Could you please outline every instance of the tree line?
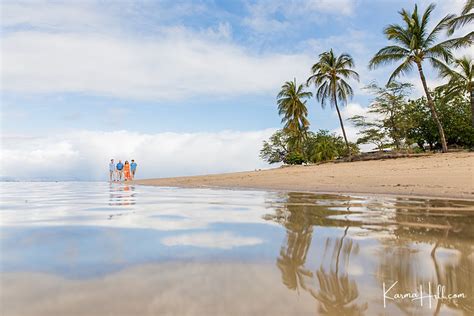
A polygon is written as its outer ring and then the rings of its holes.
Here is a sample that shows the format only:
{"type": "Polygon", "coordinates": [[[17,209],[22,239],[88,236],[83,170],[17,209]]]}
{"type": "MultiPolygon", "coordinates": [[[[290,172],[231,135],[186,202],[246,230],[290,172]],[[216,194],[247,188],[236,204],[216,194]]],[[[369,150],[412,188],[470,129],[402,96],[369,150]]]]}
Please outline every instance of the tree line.
{"type": "Polygon", "coordinates": [[[349,142],[340,109],[355,95],[351,84],[355,81],[359,82],[359,74],[354,70],[355,64],[352,57],[345,53],[338,55],[331,49],[320,54],[318,60],[311,68],[311,74],[305,83],[298,84],[296,79],[284,83],[277,97],[278,112],[282,119],[283,128],[272,135],[270,139],[264,142],[260,157],[270,163],[282,162],[290,164],[298,164],[306,162],[316,162],[345,157],[350,161],[353,155],[359,153],[359,144],[373,144],[377,150],[389,149],[396,150],[424,151],[427,146],[432,150],[439,150],[444,153],[448,151],[448,145],[474,147],[474,88],[473,83],[474,63],[471,56],[456,58],[452,52],[461,47],[472,47],[474,35],[473,30],[462,36],[452,37],[456,29],[465,30],[474,20],[474,0],[467,0],[461,14],[448,14],[429,29],[429,22],[436,5],[430,4],[423,12],[419,12],[417,4],[411,12],[405,9],[400,10],[401,24],[389,24],[383,32],[390,44],[377,52],[371,59],[368,66],[372,69],[389,64],[396,64],[385,85],[379,86],[374,82],[364,87],[375,96],[365,116],[353,116],[348,120],[360,130],[359,137],[356,143],[349,142]],[[336,109],[342,133],[342,137],[324,130],[312,133],[309,128],[307,101],[314,96],[323,109],[328,105],[336,109]],[[412,71],[417,70],[425,96],[414,100],[409,98],[414,86],[396,80],[412,71]],[[439,77],[447,79],[447,83],[433,89],[429,89],[424,68],[428,64],[435,70],[439,77]],[[439,42],[440,35],[445,35],[446,39],[439,42]]]}

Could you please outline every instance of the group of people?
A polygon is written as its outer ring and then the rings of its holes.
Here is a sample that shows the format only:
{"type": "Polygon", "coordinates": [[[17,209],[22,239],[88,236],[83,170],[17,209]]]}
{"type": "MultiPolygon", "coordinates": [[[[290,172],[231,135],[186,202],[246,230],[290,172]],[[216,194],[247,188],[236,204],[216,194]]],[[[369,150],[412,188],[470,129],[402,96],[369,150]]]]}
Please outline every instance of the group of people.
{"type": "Polygon", "coordinates": [[[132,159],[130,164],[127,160],[124,164],[120,159],[116,165],[113,158],[110,162],[109,165],[109,177],[111,182],[114,181],[123,181],[121,180],[127,181],[132,180],[134,179],[137,167],[137,163],[132,159]]]}

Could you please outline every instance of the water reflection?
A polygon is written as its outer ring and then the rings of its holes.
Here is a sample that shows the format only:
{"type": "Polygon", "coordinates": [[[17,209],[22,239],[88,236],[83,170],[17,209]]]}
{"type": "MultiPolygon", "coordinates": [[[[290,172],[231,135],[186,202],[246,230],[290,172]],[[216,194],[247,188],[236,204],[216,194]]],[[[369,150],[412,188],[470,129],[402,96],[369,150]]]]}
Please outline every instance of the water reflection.
{"type": "Polygon", "coordinates": [[[350,277],[347,271],[351,255],[357,255],[359,251],[359,245],[351,239],[346,238],[349,227],[347,225],[341,238],[334,241],[328,238],[326,242],[325,250],[323,254],[323,258],[331,257],[328,270],[322,264],[316,274],[319,285],[318,290],[310,289],[310,293],[315,299],[319,301],[319,312],[323,315],[362,315],[369,305],[366,302],[358,303],[359,293],[356,281],[350,277]],[[328,250],[331,248],[332,243],[332,255],[329,256],[328,250]]]}
{"type": "Polygon", "coordinates": [[[207,315],[276,315],[473,315],[474,279],[474,202],[400,198],[221,190],[161,188],[100,183],[22,183],[18,184],[1,184],[2,193],[0,219],[0,314],[15,315],[119,314],[142,315],[166,314],[207,315]],[[445,293],[466,293],[467,298],[447,300],[432,300],[432,307],[407,300],[390,300],[384,308],[382,286],[395,283],[392,293],[414,292],[422,285],[426,294],[429,286],[445,285],[445,293]]]}
{"type": "Polygon", "coordinates": [[[318,314],[341,315],[363,315],[369,310],[369,301],[376,302],[370,306],[370,313],[391,312],[409,315],[451,313],[459,312],[473,314],[474,276],[474,258],[473,249],[474,217],[467,211],[472,211],[472,202],[396,198],[379,201],[346,196],[332,197],[302,193],[291,193],[280,198],[282,203],[263,218],[279,223],[286,228],[286,238],[275,263],[281,272],[282,283],[290,290],[304,290],[318,301],[318,314]],[[436,292],[439,284],[444,294],[455,293],[464,293],[468,298],[452,299],[432,299],[431,308],[427,309],[429,302],[426,298],[424,307],[411,300],[390,300],[388,307],[382,309],[383,283],[394,284],[393,293],[415,293],[420,285],[424,285],[423,291],[425,295],[436,292]],[[364,278],[357,278],[358,273],[351,272],[351,258],[364,263],[368,267],[373,263],[376,272],[373,280],[370,273],[363,273],[364,278]],[[337,227],[340,237],[314,238],[318,233],[318,226],[320,231],[329,227],[337,227]],[[378,244],[374,249],[365,252],[364,257],[359,257],[360,242],[367,247],[374,238],[378,244]],[[369,291],[360,298],[359,283],[369,291]],[[311,269],[309,263],[319,263],[319,268],[311,269]],[[348,233],[351,227],[355,228],[352,236],[348,233]]]}
{"type": "Polygon", "coordinates": [[[136,204],[136,200],[135,187],[131,185],[124,184],[110,183],[109,186],[109,201],[108,206],[127,206],[136,204]]]}

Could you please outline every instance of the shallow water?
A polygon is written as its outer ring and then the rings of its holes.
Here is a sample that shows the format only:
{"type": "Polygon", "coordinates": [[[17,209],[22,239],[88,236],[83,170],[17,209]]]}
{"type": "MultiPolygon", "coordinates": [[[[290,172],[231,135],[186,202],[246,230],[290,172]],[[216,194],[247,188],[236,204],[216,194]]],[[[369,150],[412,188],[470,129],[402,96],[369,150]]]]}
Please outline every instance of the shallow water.
{"type": "Polygon", "coordinates": [[[0,315],[378,315],[473,315],[474,309],[474,202],[298,193],[163,188],[101,183],[1,183],[0,252],[0,315]],[[411,299],[396,296],[421,291],[424,297],[411,299]],[[428,297],[431,292],[444,298],[428,297]]]}

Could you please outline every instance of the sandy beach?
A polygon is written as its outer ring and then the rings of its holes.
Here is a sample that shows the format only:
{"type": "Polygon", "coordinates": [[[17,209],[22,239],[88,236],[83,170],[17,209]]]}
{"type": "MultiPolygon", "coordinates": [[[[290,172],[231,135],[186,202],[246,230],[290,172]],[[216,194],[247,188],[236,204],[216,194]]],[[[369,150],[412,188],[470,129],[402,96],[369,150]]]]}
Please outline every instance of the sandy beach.
{"type": "Polygon", "coordinates": [[[178,187],[198,187],[298,191],[340,193],[386,194],[395,195],[449,198],[474,199],[474,153],[462,152],[439,154],[416,157],[343,163],[332,163],[310,166],[295,166],[256,171],[220,174],[197,176],[136,180],[135,184],[178,187]]]}

